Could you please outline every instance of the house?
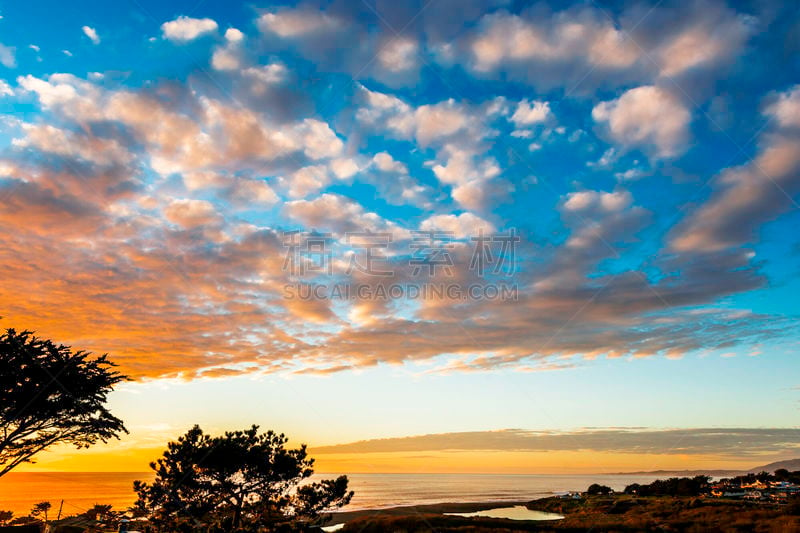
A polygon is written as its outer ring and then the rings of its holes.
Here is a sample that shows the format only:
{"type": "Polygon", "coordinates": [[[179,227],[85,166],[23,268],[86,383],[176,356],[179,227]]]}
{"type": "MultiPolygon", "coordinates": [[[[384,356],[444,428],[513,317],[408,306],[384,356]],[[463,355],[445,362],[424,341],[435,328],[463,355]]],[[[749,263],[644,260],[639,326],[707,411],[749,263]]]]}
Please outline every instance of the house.
{"type": "Polygon", "coordinates": [[[746,491],[742,488],[738,486],[734,485],[729,485],[719,484],[711,487],[711,495],[715,497],[728,498],[742,498],[746,495],[746,491]]]}
{"type": "Polygon", "coordinates": [[[785,481],[774,481],[769,483],[769,488],[772,490],[784,491],[790,493],[795,493],[800,492],[800,485],[785,481]]]}

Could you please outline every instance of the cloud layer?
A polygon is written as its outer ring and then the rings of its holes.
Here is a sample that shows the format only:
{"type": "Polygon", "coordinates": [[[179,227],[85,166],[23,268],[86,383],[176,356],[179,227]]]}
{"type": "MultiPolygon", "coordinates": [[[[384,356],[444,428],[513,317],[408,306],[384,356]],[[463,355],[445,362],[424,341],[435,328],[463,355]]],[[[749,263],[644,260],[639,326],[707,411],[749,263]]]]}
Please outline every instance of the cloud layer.
{"type": "Polygon", "coordinates": [[[781,428],[710,428],[657,430],[638,428],[589,428],[575,431],[531,431],[516,429],[436,434],[371,440],[314,448],[314,454],[417,452],[448,451],[536,451],[540,452],[569,451],[652,454],[715,454],[743,457],[770,454],[788,454],[797,453],[800,430],[781,428]]]}
{"type": "MultiPolygon", "coordinates": [[[[768,61],[776,45],[755,33],[779,19],[714,2],[640,6],[610,12],[581,3],[556,10],[541,3],[518,10],[489,2],[456,9],[440,6],[416,15],[392,5],[379,14],[344,4],[261,10],[245,23],[182,15],[153,26],[142,51],[175,61],[169,78],[157,71],[128,76],[129,64],[103,73],[87,63],[70,73],[18,68],[0,84],[0,98],[27,111],[2,121],[5,142],[0,159],[0,254],[5,270],[0,286],[4,323],[114,356],[133,377],[207,377],[270,372],[328,373],[384,364],[416,364],[431,373],[565,370],[598,356],[635,358],[750,349],[765,342],[791,338],[798,317],[736,300],[740,295],[769,287],[769,273],[759,247],[760,231],[796,207],[800,161],[800,88],[747,73],[754,55],[768,61]],[[514,299],[462,298],[457,291],[426,298],[287,298],[287,285],[359,284],[374,292],[385,283],[406,288],[420,281],[421,234],[448,238],[445,268],[428,270],[424,281],[458,288],[514,285],[514,299]],[[287,268],[287,231],[314,236],[331,259],[321,272],[301,278],[287,268]],[[516,240],[512,265],[478,274],[475,245],[491,233],[492,262],[511,229],[516,240]],[[369,257],[392,275],[387,278],[365,274],[363,249],[354,245],[353,232],[363,239],[389,235],[386,246],[373,246],[369,257]],[[726,115],[739,129],[719,131],[726,115]]],[[[84,44],[98,54],[117,37],[111,28],[82,27],[84,44]]],[[[10,70],[27,44],[0,45],[0,62],[10,70]]],[[[313,266],[314,248],[300,255],[302,268],[313,266]]]]}

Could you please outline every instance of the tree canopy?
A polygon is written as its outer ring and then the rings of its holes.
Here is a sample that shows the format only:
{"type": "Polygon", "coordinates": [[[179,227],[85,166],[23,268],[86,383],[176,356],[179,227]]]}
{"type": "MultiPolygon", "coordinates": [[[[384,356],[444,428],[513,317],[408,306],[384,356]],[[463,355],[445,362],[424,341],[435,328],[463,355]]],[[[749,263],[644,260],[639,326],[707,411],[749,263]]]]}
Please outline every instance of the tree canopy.
{"type": "Polygon", "coordinates": [[[30,515],[35,518],[42,518],[46,525],[48,522],[48,515],[49,511],[52,507],[51,503],[47,501],[43,501],[35,504],[32,508],[30,515]]]}
{"type": "Polygon", "coordinates": [[[700,475],[691,478],[687,477],[679,478],[675,477],[664,480],[656,480],[649,484],[640,485],[636,483],[626,486],[624,490],[624,494],[635,494],[641,496],[696,496],[702,493],[709,486],[710,480],[710,476],[700,475]]]}
{"type": "Polygon", "coordinates": [[[607,486],[594,483],[587,488],[587,493],[591,495],[607,495],[613,492],[611,488],[607,486]]]}
{"type": "Polygon", "coordinates": [[[313,473],[313,459],[308,457],[305,444],[295,449],[286,449],[287,437],[272,431],[260,434],[257,425],[247,429],[213,437],[203,432],[199,426],[195,426],[177,440],[168,444],[162,458],[150,465],[157,474],[153,483],[135,482],[134,489],[138,496],[136,507],[159,531],[271,531],[277,528],[300,529],[324,522],[323,513],[347,505],[354,493],[348,490],[347,476],[312,483],[308,479],[313,473]]]}
{"type": "Polygon", "coordinates": [[[81,448],[116,437],[122,432],[127,432],[122,421],[111,414],[105,407],[107,396],[116,384],[127,378],[113,369],[114,365],[105,355],[94,358],[86,351],[73,351],[68,347],[37,338],[29,330],[18,333],[13,329],[9,329],[0,336],[0,477],[22,463],[31,461],[35,454],[57,443],[66,443],[81,448]]]}

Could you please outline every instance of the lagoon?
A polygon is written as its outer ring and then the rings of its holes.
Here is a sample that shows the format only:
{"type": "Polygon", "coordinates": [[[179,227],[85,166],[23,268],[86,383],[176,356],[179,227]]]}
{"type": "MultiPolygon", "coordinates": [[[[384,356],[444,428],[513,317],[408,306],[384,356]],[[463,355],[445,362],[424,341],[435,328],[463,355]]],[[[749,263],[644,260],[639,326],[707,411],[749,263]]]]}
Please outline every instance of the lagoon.
{"type": "Polygon", "coordinates": [[[501,518],[515,520],[556,520],[563,519],[564,516],[557,514],[528,509],[527,507],[520,505],[516,505],[511,507],[503,507],[490,509],[467,513],[443,513],[447,515],[466,517],[474,517],[501,518]]]}

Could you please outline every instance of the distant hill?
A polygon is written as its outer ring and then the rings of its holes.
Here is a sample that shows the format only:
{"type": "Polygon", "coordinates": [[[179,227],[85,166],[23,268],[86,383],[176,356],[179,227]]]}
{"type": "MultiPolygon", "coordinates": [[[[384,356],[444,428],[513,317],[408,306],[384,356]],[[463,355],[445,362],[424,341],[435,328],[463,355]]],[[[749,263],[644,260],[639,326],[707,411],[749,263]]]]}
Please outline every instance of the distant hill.
{"type": "Polygon", "coordinates": [[[747,473],[757,473],[763,471],[771,473],[779,469],[785,469],[791,471],[795,471],[800,470],[800,458],[793,459],[775,462],[748,470],[747,473]]]}
{"type": "Polygon", "coordinates": [[[732,470],[656,470],[654,471],[637,471],[606,473],[606,475],[637,475],[663,477],[692,477],[700,475],[706,475],[714,477],[727,477],[744,474],[744,471],[732,470]]]}
{"type": "Polygon", "coordinates": [[[745,470],[660,470],[650,471],[620,472],[610,474],[612,475],[642,475],[682,477],[691,477],[699,475],[708,475],[714,477],[726,477],[746,474],[749,473],[758,473],[764,471],[771,473],[781,468],[791,471],[795,471],[800,470],[800,458],[793,459],[775,462],[745,470]]]}

